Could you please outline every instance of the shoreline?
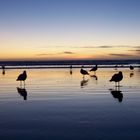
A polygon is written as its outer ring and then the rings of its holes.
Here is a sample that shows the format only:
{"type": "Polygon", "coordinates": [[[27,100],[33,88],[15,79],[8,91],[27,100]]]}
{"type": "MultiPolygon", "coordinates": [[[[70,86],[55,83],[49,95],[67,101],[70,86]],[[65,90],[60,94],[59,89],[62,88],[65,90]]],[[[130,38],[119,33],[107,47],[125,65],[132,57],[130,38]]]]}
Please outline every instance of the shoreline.
{"type": "MultiPolygon", "coordinates": [[[[64,66],[59,65],[61,66],[57,65],[57,66],[52,65],[54,66],[48,65],[44,66],[5,66],[5,69],[66,69],[64,68],[69,69],[82,68],[81,67],[82,65],[76,65],[77,66],[73,65],[72,68],[69,67],[71,66],[66,66],[68,65],[64,66]]],[[[115,65],[98,65],[98,68],[114,68],[115,69],[116,68],[116,69],[119,68],[128,68],[131,66],[129,65],[118,65],[117,68],[115,67],[115,65]]],[[[95,65],[83,65],[84,66],[83,68],[91,68],[95,65]]],[[[132,66],[135,68],[140,68],[140,65],[134,65],[136,66],[132,66]]],[[[0,67],[1,70],[3,68],[1,67],[0,67]]]]}

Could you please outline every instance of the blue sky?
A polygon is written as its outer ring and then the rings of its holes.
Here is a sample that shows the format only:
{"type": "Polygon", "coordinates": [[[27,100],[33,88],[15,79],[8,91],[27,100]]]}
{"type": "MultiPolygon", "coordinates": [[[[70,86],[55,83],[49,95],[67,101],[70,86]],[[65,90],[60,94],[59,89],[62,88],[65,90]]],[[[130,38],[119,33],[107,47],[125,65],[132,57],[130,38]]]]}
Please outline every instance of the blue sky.
{"type": "MultiPolygon", "coordinates": [[[[1,53],[6,56],[11,54],[11,58],[18,53],[20,54],[24,52],[24,58],[31,58],[36,57],[35,54],[53,54],[54,58],[54,54],[59,54],[62,52],[71,51],[78,55],[82,55],[84,56],[90,54],[88,58],[92,57],[91,51],[89,50],[89,46],[95,46],[96,49],[98,45],[99,46],[107,45],[112,46],[125,46],[125,50],[119,47],[117,53],[115,48],[115,52],[110,52],[109,47],[108,50],[111,54],[118,53],[116,54],[124,53],[130,53],[126,50],[130,50],[140,45],[140,27],[139,29],[140,21],[140,0],[0,0],[0,34],[1,40],[0,47],[5,49],[1,53]],[[12,48],[12,49],[17,51],[10,52],[6,51],[12,48]],[[26,56],[27,47],[30,53],[26,56]],[[73,50],[74,47],[78,49],[73,50]],[[80,47],[85,49],[79,49],[80,47]]],[[[95,56],[98,54],[101,56],[102,51],[94,50],[98,53],[92,55],[95,56]]],[[[47,55],[42,58],[48,58],[48,55],[47,55]]],[[[56,58],[60,58],[57,55],[56,58]]],[[[66,57],[71,57],[70,55],[66,57]]]]}

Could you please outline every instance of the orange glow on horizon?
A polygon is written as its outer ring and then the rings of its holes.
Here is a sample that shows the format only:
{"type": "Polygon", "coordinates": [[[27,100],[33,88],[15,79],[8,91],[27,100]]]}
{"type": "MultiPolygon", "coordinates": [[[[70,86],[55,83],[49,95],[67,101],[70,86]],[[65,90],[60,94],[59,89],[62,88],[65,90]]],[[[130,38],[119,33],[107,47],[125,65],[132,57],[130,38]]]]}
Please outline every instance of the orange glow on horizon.
{"type": "Polygon", "coordinates": [[[140,57],[137,50],[140,48],[136,48],[133,46],[126,45],[122,46],[108,45],[107,46],[101,45],[97,46],[93,45],[82,44],[70,45],[66,45],[66,43],[60,44],[52,45],[46,43],[45,41],[41,42],[41,40],[36,41],[30,40],[20,40],[16,41],[16,39],[10,40],[1,40],[0,45],[1,46],[3,46],[0,53],[0,58],[1,62],[3,60],[73,60],[96,59],[94,60],[101,59],[140,59],[140,57]]]}

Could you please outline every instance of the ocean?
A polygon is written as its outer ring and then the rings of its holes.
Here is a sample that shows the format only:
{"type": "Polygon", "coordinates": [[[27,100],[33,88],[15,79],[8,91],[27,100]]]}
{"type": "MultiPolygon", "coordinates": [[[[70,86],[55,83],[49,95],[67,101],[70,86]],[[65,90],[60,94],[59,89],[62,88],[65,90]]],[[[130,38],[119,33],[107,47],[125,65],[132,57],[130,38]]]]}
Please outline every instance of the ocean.
{"type": "Polygon", "coordinates": [[[18,69],[21,68],[36,68],[34,69],[40,68],[38,69],[43,68],[69,68],[72,64],[73,68],[78,68],[82,66],[89,68],[96,64],[103,68],[108,67],[114,67],[116,65],[119,67],[130,67],[128,66],[132,65],[136,67],[139,67],[140,63],[140,60],[66,60],[60,61],[61,60],[57,61],[0,61],[0,66],[7,66],[5,67],[9,69],[12,68],[18,69]]]}

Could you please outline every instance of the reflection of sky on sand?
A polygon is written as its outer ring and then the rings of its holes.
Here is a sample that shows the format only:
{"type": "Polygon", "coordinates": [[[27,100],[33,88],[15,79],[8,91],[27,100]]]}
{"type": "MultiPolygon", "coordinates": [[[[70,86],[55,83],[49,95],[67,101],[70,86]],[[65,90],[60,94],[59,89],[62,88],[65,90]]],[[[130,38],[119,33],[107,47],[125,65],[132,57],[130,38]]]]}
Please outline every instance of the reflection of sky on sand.
{"type": "MultiPolygon", "coordinates": [[[[73,69],[73,73],[71,76],[68,69],[40,69],[42,70],[37,69],[33,69],[31,70],[27,70],[28,77],[26,83],[26,88],[30,93],[30,101],[34,98],[43,98],[47,97],[46,99],[49,97],[55,97],[55,95],[63,97],[63,95],[68,96],[68,95],[72,97],[85,95],[87,96],[92,94],[93,95],[107,94],[108,96],[109,92],[108,89],[113,88],[115,84],[112,82],[111,84],[109,81],[111,77],[116,71],[113,69],[99,69],[96,74],[97,80],[91,73],[91,76],[85,76],[85,79],[83,80],[82,76],[79,71],[79,69],[73,69]],[[79,88],[81,87],[80,86],[85,88],[79,88]]],[[[0,97],[12,97],[12,100],[14,97],[18,97],[15,93],[15,88],[19,86],[19,82],[15,81],[18,75],[23,70],[7,70],[7,71],[6,75],[2,76],[1,74],[0,83],[0,89],[1,89],[0,93],[0,97]]],[[[130,77],[130,76],[132,72],[128,69],[120,69],[123,73],[124,77],[122,81],[121,82],[121,91],[126,92],[125,94],[129,93],[133,91],[134,93],[138,91],[139,89],[140,78],[140,74],[138,70],[137,69],[133,72],[133,76],[130,77]]]]}

